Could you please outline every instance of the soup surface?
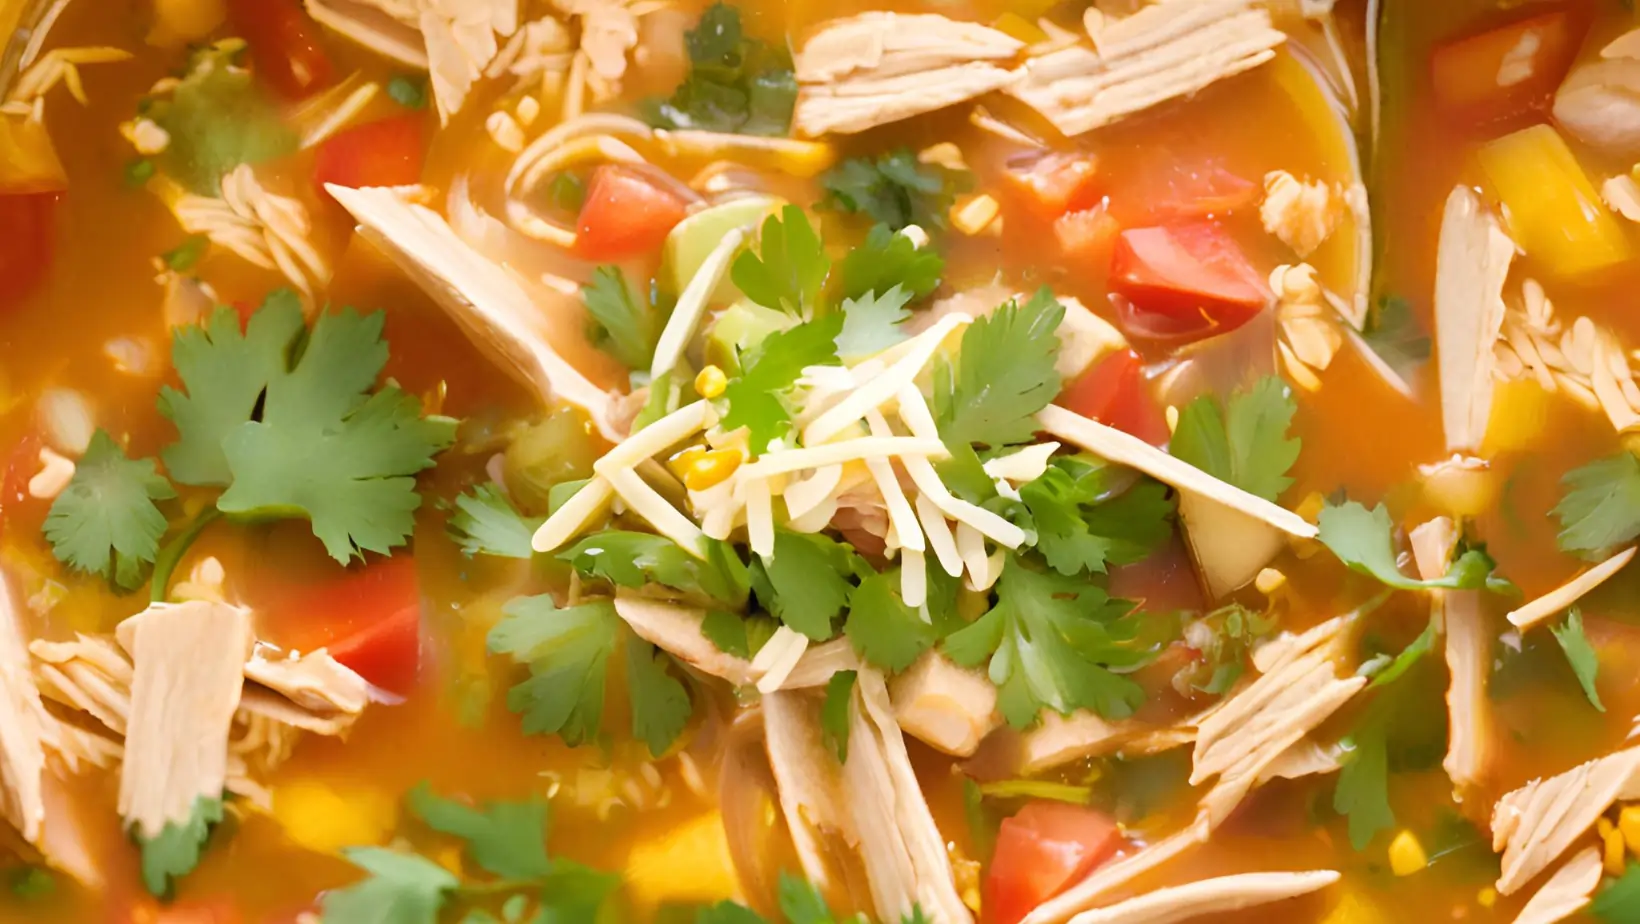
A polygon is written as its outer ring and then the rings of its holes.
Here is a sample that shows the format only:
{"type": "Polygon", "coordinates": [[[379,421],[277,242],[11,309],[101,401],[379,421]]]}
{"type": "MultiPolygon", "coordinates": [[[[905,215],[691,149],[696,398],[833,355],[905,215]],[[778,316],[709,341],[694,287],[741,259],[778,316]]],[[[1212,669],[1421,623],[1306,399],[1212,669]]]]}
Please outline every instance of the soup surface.
{"type": "Polygon", "coordinates": [[[1640,626],[1632,559],[1640,529],[1640,325],[1628,309],[1640,281],[1640,22],[1621,0],[1015,0],[549,0],[60,0],[30,10],[0,2],[9,37],[0,101],[0,921],[166,924],[673,922],[1145,922],[1640,921],[1640,626]]]}

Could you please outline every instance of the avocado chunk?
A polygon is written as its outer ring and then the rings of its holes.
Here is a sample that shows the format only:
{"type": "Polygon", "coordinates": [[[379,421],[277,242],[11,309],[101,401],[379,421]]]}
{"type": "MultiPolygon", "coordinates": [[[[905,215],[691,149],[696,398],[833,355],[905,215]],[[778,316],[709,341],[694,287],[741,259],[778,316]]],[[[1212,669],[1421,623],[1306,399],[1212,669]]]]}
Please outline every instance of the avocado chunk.
{"type": "MultiPolygon", "coordinates": [[[[664,241],[661,278],[674,294],[681,293],[712,251],[734,229],[760,223],[764,217],[785,205],[784,200],[770,196],[757,195],[733,200],[709,207],[686,218],[673,227],[664,241]]],[[[712,296],[714,301],[729,301],[737,295],[731,282],[726,277],[712,296]]]]}
{"type": "Polygon", "coordinates": [[[705,345],[705,361],[722,369],[728,375],[738,374],[740,370],[739,356],[771,334],[788,328],[794,319],[783,313],[742,300],[735,303],[717,315],[708,329],[705,345]]]}

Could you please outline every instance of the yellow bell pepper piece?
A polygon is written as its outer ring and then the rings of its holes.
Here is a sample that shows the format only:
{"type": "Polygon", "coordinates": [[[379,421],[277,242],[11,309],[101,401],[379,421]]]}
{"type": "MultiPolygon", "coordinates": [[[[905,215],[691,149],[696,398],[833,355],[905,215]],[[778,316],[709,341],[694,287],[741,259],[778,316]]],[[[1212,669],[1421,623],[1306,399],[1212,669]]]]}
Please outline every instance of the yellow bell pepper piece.
{"type": "Polygon", "coordinates": [[[739,899],[741,894],[721,813],[713,812],[692,819],[658,837],[645,839],[634,847],[626,863],[628,894],[639,909],[651,909],[665,902],[704,904],[726,899],[739,899]]]}
{"type": "Polygon", "coordinates": [[[1415,834],[1409,830],[1403,829],[1390,844],[1388,852],[1391,869],[1396,876],[1406,876],[1418,872],[1427,866],[1427,856],[1415,834]]]}
{"type": "Polygon", "coordinates": [[[1388,924],[1388,917],[1380,907],[1363,895],[1346,887],[1339,901],[1323,920],[1322,924],[1388,924]]]}
{"type": "Polygon", "coordinates": [[[1531,258],[1541,261],[1546,269],[1563,276],[1578,276],[1629,260],[1631,251],[1628,240],[1561,136],[1550,126],[1538,124],[1487,143],[1477,153],[1479,164],[1503,206],[1509,234],[1531,258]]]}
{"type": "Polygon", "coordinates": [[[66,174],[44,125],[31,116],[0,115],[0,194],[20,194],[59,191],[67,187],[66,174]]]}
{"type": "Polygon", "coordinates": [[[339,787],[316,780],[307,779],[289,782],[276,787],[273,792],[273,817],[281,824],[287,837],[299,846],[318,853],[335,854],[345,847],[380,844],[386,842],[397,821],[397,803],[385,794],[366,787],[339,787]]]}
{"type": "Polygon", "coordinates": [[[1547,423],[1551,401],[1550,396],[1535,379],[1524,378],[1496,383],[1494,399],[1482,447],[1482,458],[1492,458],[1501,453],[1527,450],[1535,446],[1547,423]]]}
{"type": "Polygon", "coordinates": [[[1622,876],[1626,863],[1626,847],[1624,835],[1609,819],[1602,817],[1597,820],[1597,831],[1602,841],[1603,851],[1603,864],[1606,872],[1612,876],[1622,876]]]}
{"type": "Polygon", "coordinates": [[[1623,836],[1626,845],[1629,851],[1637,857],[1640,857],[1640,805],[1627,805],[1621,810],[1619,818],[1618,827],[1623,836]]]}
{"type": "Polygon", "coordinates": [[[991,27],[1027,44],[1032,44],[1046,40],[1048,36],[1037,24],[1010,10],[1004,13],[991,23],[991,27]]]}

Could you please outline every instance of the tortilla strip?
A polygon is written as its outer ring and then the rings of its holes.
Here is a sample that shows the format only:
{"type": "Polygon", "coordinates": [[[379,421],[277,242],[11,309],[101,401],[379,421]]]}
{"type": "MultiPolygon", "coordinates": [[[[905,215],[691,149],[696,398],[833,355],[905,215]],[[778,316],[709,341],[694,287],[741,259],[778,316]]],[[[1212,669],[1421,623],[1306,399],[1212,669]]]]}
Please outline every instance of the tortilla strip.
{"type": "Polygon", "coordinates": [[[1494,345],[1500,335],[1506,308],[1501,294],[1517,247],[1469,186],[1455,186],[1446,201],[1439,236],[1435,285],[1435,325],[1443,420],[1447,451],[1476,455],[1484,438],[1492,406],[1495,360],[1494,345]]]}
{"type": "Polygon", "coordinates": [[[456,235],[443,217],[424,207],[410,203],[390,187],[352,189],[328,183],[327,189],[358,221],[360,231],[455,319],[475,343],[504,361],[504,367],[546,401],[559,398],[584,408],[605,438],[617,443],[625,436],[612,425],[612,398],[556,353],[539,325],[541,314],[508,270],[484,257],[456,235]]]}
{"type": "Polygon", "coordinates": [[[722,651],[703,634],[702,627],[706,614],[706,610],[648,598],[623,591],[617,594],[614,605],[616,612],[639,637],[653,644],[701,672],[727,681],[738,686],[751,684],[754,680],[750,661],[722,651]]]}
{"type": "MultiPolygon", "coordinates": [[[[1449,669],[1450,680],[1446,696],[1449,715],[1449,746],[1442,764],[1455,786],[1461,790],[1481,785],[1490,763],[1492,716],[1487,692],[1493,634],[1488,628],[1481,591],[1436,590],[1431,593],[1432,615],[1440,621],[1445,635],[1445,656],[1449,669]]],[[[1411,530],[1411,542],[1419,575],[1428,581],[1446,574],[1457,545],[1458,531],[1452,520],[1439,516],[1411,530]]]]}
{"type": "Polygon", "coordinates": [[[1526,904],[1515,919],[1514,924],[1554,924],[1576,914],[1589,904],[1592,893],[1601,880],[1602,865],[1600,848],[1591,846],[1577,853],[1557,870],[1551,876],[1526,904]]]}
{"type": "Polygon", "coordinates": [[[1211,476],[1202,471],[1135,437],[1055,405],[1050,405],[1038,413],[1038,421],[1046,432],[1113,462],[1136,469],[1183,492],[1189,492],[1211,499],[1298,538],[1315,538],[1318,534],[1317,528],[1290,511],[1211,476]]]}
{"type": "Polygon", "coordinates": [[[1493,850],[1503,852],[1501,874],[1495,886],[1502,895],[1511,895],[1533,880],[1594,826],[1598,818],[1616,801],[1640,798],[1640,746],[1617,752],[1580,765],[1552,778],[1535,780],[1499,798],[1492,813],[1493,850]]]}
{"type": "Polygon", "coordinates": [[[28,666],[27,650],[10,589],[4,575],[0,573],[0,813],[32,844],[40,845],[45,819],[43,780],[45,769],[45,751],[42,743],[47,733],[42,723],[45,715],[39,692],[28,666]]]}
{"type": "Polygon", "coordinates": [[[1638,547],[1630,547],[1581,573],[1560,587],[1508,613],[1507,618],[1510,623],[1523,630],[1529,629],[1541,622],[1565,610],[1624,568],[1635,556],[1638,547]]]}
{"type": "Polygon", "coordinates": [[[1339,872],[1326,870],[1303,872],[1249,873],[1201,880],[1183,885],[1164,888],[1102,908],[1081,913],[1070,919],[1070,924],[1172,924],[1210,914],[1224,913],[1285,900],[1319,890],[1339,881],[1339,872]]]}

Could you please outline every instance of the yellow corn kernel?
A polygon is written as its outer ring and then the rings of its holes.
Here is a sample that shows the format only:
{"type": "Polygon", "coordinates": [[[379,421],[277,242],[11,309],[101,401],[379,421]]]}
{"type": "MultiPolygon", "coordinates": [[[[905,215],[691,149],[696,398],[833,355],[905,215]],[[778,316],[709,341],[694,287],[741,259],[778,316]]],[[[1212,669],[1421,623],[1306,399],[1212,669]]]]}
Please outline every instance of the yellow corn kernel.
{"type": "Polygon", "coordinates": [[[1276,593],[1286,584],[1286,577],[1282,572],[1276,569],[1267,567],[1260,570],[1255,578],[1254,584],[1256,589],[1267,596],[1276,593]]]}
{"type": "Polygon", "coordinates": [[[1624,873],[1626,857],[1626,846],[1623,834],[1607,820],[1602,817],[1601,836],[1603,843],[1603,865],[1609,875],[1620,876],[1624,873]]]}
{"type": "Polygon", "coordinates": [[[1037,24],[1014,12],[1006,12],[992,22],[991,27],[1027,44],[1032,44],[1046,40],[1048,36],[1037,24]]]}
{"type": "Polygon", "coordinates": [[[953,171],[964,172],[968,170],[968,166],[959,147],[951,142],[939,142],[918,152],[918,159],[920,163],[937,165],[953,171]]]}
{"type": "Polygon", "coordinates": [[[714,399],[722,395],[726,388],[727,378],[724,372],[715,365],[706,365],[697,375],[694,383],[696,392],[702,397],[708,399],[714,399]]]}
{"type": "Polygon", "coordinates": [[[1422,870],[1427,864],[1427,856],[1416,836],[1410,830],[1404,829],[1396,835],[1389,847],[1388,854],[1391,869],[1396,876],[1407,876],[1422,870]]]}
{"type": "Polygon", "coordinates": [[[698,456],[691,460],[681,475],[681,480],[688,489],[694,491],[703,491],[721,484],[731,476],[740,466],[742,459],[740,452],[730,449],[702,451],[698,456]]]}
{"type": "Polygon", "coordinates": [[[1482,458],[1492,458],[1501,453],[1526,450],[1538,444],[1548,418],[1551,397],[1534,378],[1523,378],[1497,383],[1482,448],[1482,458]]]}
{"type": "Polygon", "coordinates": [[[348,846],[374,845],[384,843],[397,821],[396,802],[374,789],[363,787],[337,787],[315,780],[298,780],[275,787],[272,796],[273,816],[280,824],[288,838],[300,846],[318,853],[333,854],[348,846]]]}
{"type": "Polygon", "coordinates": [[[1539,124],[1484,144],[1477,153],[1477,160],[1502,205],[1510,235],[1525,252],[1552,271],[1565,276],[1576,276],[1624,262],[1631,255],[1626,236],[1561,136],[1551,126],[1539,124]]]}
{"type": "Polygon", "coordinates": [[[626,862],[628,893],[638,907],[651,909],[663,903],[705,904],[727,899],[740,899],[740,890],[721,813],[711,812],[688,821],[658,837],[646,838],[634,847],[626,862]]]}
{"type": "Polygon", "coordinates": [[[1495,888],[1488,886],[1478,891],[1476,898],[1476,902],[1483,908],[1490,909],[1494,907],[1498,898],[1498,894],[1495,888]]]}
{"type": "Polygon", "coordinates": [[[1342,887],[1342,895],[1337,903],[1323,920],[1321,924],[1388,924],[1389,916],[1366,894],[1347,887],[1342,887]]]}
{"type": "Polygon", "coordinates": [[[1640,858],[1640,805],[1628,805],[1621,810],[1618,825],[1628,850],[1636,856],[1640,858]]]}
{"type": "Polygon", "coordinates": [[[972,236],[983,232],[1000,214],[1000,206],[996,199],[987,194],[980,194],[960,200],[951,207],[949,216],[953,226],[966,235],[972,236]]]}
{"type": "Polygon", "coordinates": [[[681,481],[696,462],[709,450],[705,446],[695,445],[679,451],[666,460],[666,466],[677,479],[681,481]]]}

